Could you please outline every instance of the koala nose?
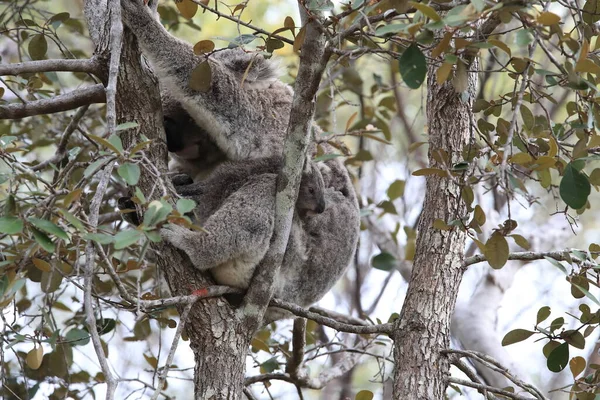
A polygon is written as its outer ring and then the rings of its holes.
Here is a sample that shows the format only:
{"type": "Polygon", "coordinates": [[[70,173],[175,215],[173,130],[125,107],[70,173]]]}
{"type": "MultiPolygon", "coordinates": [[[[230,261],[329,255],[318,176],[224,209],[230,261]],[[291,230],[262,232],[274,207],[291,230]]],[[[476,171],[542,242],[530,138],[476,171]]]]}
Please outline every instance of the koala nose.
{"type": "Polygon", "coordinates": [[[315,212],[319,214],[324,212],[326,208],[326,202],[324,200],[319,202],[315,210],[315,212]]]}

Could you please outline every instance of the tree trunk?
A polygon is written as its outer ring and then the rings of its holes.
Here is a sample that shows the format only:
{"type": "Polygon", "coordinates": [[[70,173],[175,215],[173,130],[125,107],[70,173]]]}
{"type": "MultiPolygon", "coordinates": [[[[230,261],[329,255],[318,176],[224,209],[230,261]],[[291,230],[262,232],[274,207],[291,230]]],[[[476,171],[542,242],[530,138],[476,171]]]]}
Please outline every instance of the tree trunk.
{"type": "MultiPolygon", "coordinates": [[[[464,271],[462,267],[466,235],[462,230],[456,227],[446,231],[435,229],[432,225],[437,218],[447,223],[466,214],[466,207],[461,195],[461,187],[447,177],[429,175],[427,180],[425,201],[419,223],[415,257],[412,274],[403,308],[392,335],[395,345],[394,353],[395,363],[394,391],[393,398],[399,400],[420,399],[424,400],[443,399],[447,383],[446,378],[449,372],[449,361],[440,351],[449,347],[450,323],[460,282],[464,271]]],[[[431,155],[437,150],[446,150],[452,163],[461,159],[461,153],[470,138],[471,111],[476,85],[476,74],[469,74],[468,101],[463,102],[451,83],[437,84],[435,78],[435,66],[430,66],[428,72],[428,86],[427,115],[429,131],[429,165],[435,168],[437,163],[431,155]]],[[[477,69],[475,64],[471,69],[477,69]]]]}
{"type": "MultiPolygon", "coordinates": [[[[197,302],[189,314],[185,327],[196,362],[194,383],[196,399],[232,400],[241,399],[244,380],[246,354],[253,332],[243,324],[233,308],[220,297],[197,302]]],[[[118,89],[116,99],[117,123],[137,121],[139,128],[122,131],[121,136],[125,149],[138,142],[143,134],[154,143],[145,150],[148,158],[153,161],[158,171],[163,175],[167,170],[167,152],[163,127],[162,111],[158,81],[142,62],[135,37],[125,28],[118,81],[118,89]]],[[[156,261],[166,280],[173,296],[189,295],[193,291],[212,284],[212,280],[195,269],[186,255],[176,249],[161,242],[152,246],[156,253],[156,261]]],[[[107,12],[107,0],[86,0],[85,12],[96,49],[96,55],[107,62],[110,58],[109,49],[110,16],[107,12]]],[[[151,200],[159,198],[162,194],[155,177],[148,173],[143,167],[138,187],[151,200]]],[[[177,310],[182,313],[184,306],[180,306],[177,310]]]]}
{"type": "MultiPolygon", "coordinates": [[[[246,354],[252,334],[247,327],[242,325],[233,308],[225,301],[219,298],[201,300],[196,303],[189,314],[185,327],[196,361],[194,382],[196,399],[233,400],[241,398],[244,380],[246,354]]],[[[151,154],[148,158],[157,161],[157,168],[163,175],[167,168],[167,151],[164,139],[160,95],[156,78],[139,63],[140,55],[134,36],[127,32],[123,50],[117,102],[118,122],[137,121],[140,126],[138,135],[123,135],[124,146],[130,146],[134,139],[139,142],[139,134],[145,134],[148,138],[156,141],[148,150],[151,154]]],[[[187,256],[173,247],[161,242],[155,246],[158,264],[166,279],[172,296],[184,296],[214,283],[194,267],[187,256]]],[[[142,174],[139,184],[140,189],[147,195],[154,191],[156,198],[160,195],[155,178],[149,174],[142,174]]],[[[184,306],[179,306],[178,311],[182,313],[184,306]]]]}

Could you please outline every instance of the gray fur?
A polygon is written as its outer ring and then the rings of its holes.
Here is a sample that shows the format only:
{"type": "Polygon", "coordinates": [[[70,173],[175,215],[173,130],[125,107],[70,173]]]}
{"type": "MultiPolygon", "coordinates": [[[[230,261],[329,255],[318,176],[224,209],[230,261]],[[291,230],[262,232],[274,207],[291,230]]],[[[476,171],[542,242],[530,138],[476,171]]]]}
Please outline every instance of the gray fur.
{"type": "MultiPolygon", "coordinates": [[[[176,170],[187,171],[198,179],[209,175],[202,183],[210,182],[210,171],[224,159],[240,161],[281,155],[291,107],[293,93],[290,87],[276,79],[275,68],[271,62],[255,54],[249,54],[240,49],[226,49],[207,56],[195,56],[191,46],[171,36],[144,6],[142,0],[121,0],[124,21],[137,37],[146,57],[150,60],[159,78],[163,92],[172,97],[163,99],[165,116],[174,118],[180,125],[185,157],[178,153],[172,166],[176,170]],[[190,72],[201,62],[207,60],[210,64],[212,75],[210,91],[202,92],[192,90],[189,86],[190,72]],[[247,68],[247,78],[242,79],[247,68]]],[[[325,187],[326,210],[322,214],[295,216],[284,261],[275,289],[275,296],[305,306],[319,300],[341,276],[352,259],[359,234],[359,213],[356,195],[347,171],[338,158],[325,161],[320,165],[325,187]]],[[[217,210],[206,219],[205,227],[213,232],[216,227],[236,223],[241,230],[236,247],[223,249],[228,255],[244,253],[247,243],[241,235],[252,230],[261,232],[261,239],[254,239],[247,235],[249,240],[262,246],[272,224],[271,218],[261,220],[259,216],[273,209],[270,203],[256,212],[249,210],[236,214],[242,208],[230,205],[257,196],[255,190],[272,190],[273,182],[268,183],[264,175],[256,175],[245,185],[232,193],[224,204],[212,209],[217,210]],[[225,210],[229,210],[237,217],[231,218],[225,210]]],[[[187,196],[193,197],[200,194],[201,186],[189,187],[187,196]]],[[[281,318],[284,314],[270,309],[266,320],[281,318]]],[[[191,249],[199,245],[192,239],[184,246],[191,249]]],[[[323,148],[327,154],[334,150],[325,144],[323,148]]],[[[253,254],[252,263],[258,257],[253,254]]],[[[173,234],[171,240],[178,240],[173,234]]]]}
{"type": "MultiPolygon", "coordinates": [[[[282,163],[279,157],[237,162],[230,162],[220,165],[205,181],[191,185],[194,189],[184,188],[197,203],[196,217],[207,232],[194,232],[179,226],[170,226],[161,230],[162,237],[187,254],[198,269],[209,270],[218,284],[242,288],[246,288],[256,267],[268,249],[273,231],[277,171],[282,163]]],[[[320,171],[309,162],[303,172],[294,218],[296,222],[302,214],[306,216],[325,211],[325,191],[320,171]]]]}

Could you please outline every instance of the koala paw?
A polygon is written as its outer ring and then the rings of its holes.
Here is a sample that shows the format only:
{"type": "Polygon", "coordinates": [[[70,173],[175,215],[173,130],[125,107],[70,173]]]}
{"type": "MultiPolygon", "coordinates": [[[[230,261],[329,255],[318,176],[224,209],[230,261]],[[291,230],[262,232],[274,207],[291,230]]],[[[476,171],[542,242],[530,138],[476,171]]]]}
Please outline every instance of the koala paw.
{"type": "Polygon", "coordinates": [[[165,241],[184,251],[187,249],[186,245],[186,240],[190,234],[190,230],[184,227],[178,225],[170,224],[161,229],[160,232],[161,238],[165,241]]]}
{"type": "Polygon", "coordinates": [[[174,186],[186,186],[194,183],[192,178],[189,175],[181,173],[181,174],[174,175],[172,178],[172,182],[174,186]]]}

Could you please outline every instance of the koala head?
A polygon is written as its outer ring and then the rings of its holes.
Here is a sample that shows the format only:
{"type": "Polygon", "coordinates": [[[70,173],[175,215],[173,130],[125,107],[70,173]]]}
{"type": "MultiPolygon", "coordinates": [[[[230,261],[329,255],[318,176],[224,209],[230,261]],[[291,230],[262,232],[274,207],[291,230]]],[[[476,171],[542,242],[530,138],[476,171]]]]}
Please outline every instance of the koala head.
{"type": "Polygon", "coordinates": [[[277,63],[269,59],[265,59],[263,55],[257,53],[247,52],[240,48],[214,53],[214,58],[220,62],[229,69],[239,76],[240,80],[244,79],[244,87],[252,89],[267,89],[273,82],[278,81],[279,73],[279,67],[277,63]]]}
{"type": "Polygon", "coordinates": [[[325,192],[325,187],[322,175],[318,167],[311,161],[307,159],[305,162],[305,166],[302,175],[296,207],[296,208],[300,215],[320,214],[326,209],[325,192]]]}

